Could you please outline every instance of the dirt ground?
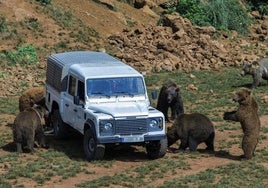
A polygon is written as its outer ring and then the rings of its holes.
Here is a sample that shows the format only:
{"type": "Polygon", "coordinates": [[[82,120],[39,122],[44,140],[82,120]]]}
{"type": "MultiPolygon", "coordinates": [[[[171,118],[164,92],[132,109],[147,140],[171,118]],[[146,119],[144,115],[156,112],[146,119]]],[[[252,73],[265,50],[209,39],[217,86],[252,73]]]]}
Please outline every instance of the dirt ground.
{"type": "MultiPolygon", "coordinates": [[[[153,14],[146,9],[136,9],[116,0],[116,8],[121,11],[109,10],[102,5],[98,4],[93,1],[77,0],[53,0],[54,4],[61,7],[66,11],[70,11],[74,15],[82,20],[86,24],[96,30],[104,40],[107,36],[121,32],[126,28],[129,20],[133,23],[136,23],[134,27],[142,28],[156,22],[160,16],[153,14]]],[[[42,33],[33,34],[30,28],[19,31],[19,33],[25,42],[32,43],[37,47],[49,46],[46,50],[49,55],[53,51],[50,47],[62,41],[67,40],[69,31],[65,28],[60,27],[55,21],[48,17],[44,12],[40,12],[33,4],[31,0],[0,0],[0,14],[5,15],[8,21],[15,22],[19,22],[28,18],[37,18],[43,31],[42,33]]],[[[105,175],[111,176],[117,173],[124,171],[129,167],[141,165],[143,162],[148,160],[144,152],[138,152],[128,151],[118,156],[113,157],[115,161],[113,166],[109,168],[97,167],[90,163],[87,164],[88,169],[97,172],[93,174],[79,174],[74,177],[59,181],[56,180],[60,177],[55,177],[44,185],[39,187],[48,188],[68,188],[75,187],[75,184],[83,181],[96,179],[105,175]]],[[[237,157],[243,153],[239,144],[233,144],[229,151],[229,154],[225,157],[218,157],[216,152],[220,152],[219,143],[223,140],[229,140],[228,134],[242,134],[242,129],[226,131],[221,131],[217,130],[217,124],[215,124],[216,129],[215,152],[208,157],[199,157],[195,159],[189,159],[190,168],[186,170],[178,169],[176,175],[171,174],[163,179],[159,179],[151,185],[159,185],[170,178],[171,179],[184,175],[195,174],[201,171],[234,162],[239,162],[237,157]]],[[[24,90],[28,87],[39,85],[44,83],[45,78],[39,76],[40,72],[44,75],[45,69],[44,63],[46,58],[45,56],[40,59],[40,71],[35,70],[29,73],[32,69],[19,67],[8,68],[0,72],[10,72],[9,78],[0,77],[0,88],[1,92],[0,96],[7,96],[7,94],[15,95],[19,92],[24,90]],[[22,81],[20,80],[27,80],[28,86],[21,87],[13,83],[22,81]]],[[[6,129],[10,129],[9,125],[13,123],[15,115],[0,114],[1,123],[0,127],[0,131],[6,129]]],[[[0,52],[8,50],[14,49],[17,44],[14,38],[15,41],[1,40],[0,48],[0,52]]],[[[268,128],[268,115],[261,116],[261,125],[268,128]]],[[[261,141],[256,149],[266,148],[268,144],[268,139],[261,141]]],[[[35,182],[26,182],[24,182],[24,187],[36,187],[35,182]]],[[[180,153],[167,152],[166,157],[171,158],[175,155],[180,155],[180,153]]],[[[0,155],[5,155],[9,152],[1,150],[0,155]]],[[[77,42],[73,42],[72,45],[77,46],[82,45],[77,42]]],[[[200,145],[198,149],[203,149],[205,145],[200,145]]],[[[143,151],[143,148],[137,148],[138,151],[143,151]]],[[[268,168],[268,162],[263,164],[268,168]]],[[[89,43],[89,49],[92,47],[89,43]]],[[[255,47],[258,48],[258,43],[255,47]]],[[[245,41],[246,45],[249,44],[245,41]]],[[[268,136],[267,132],[265,136],[268,136]]]]}
{"type": "MultiPolygon", "coordinates": [[[[140,166],[144,162],[148,161],[143,148],[136,147],[135,151],[129,150],[117,151],[121,153],[112,155],[114,162],[112,166],[108,168],[104,167],[96,166],[90,162],[87,164],[87,168],[96,173],[92,174],[88,174],[82,173],[78,174],[74,177],[59,181],[59,177],[55,176],[52,179],[41,186],[39,185],[37,186],[36,183],[28,180],[27,181],[23,180],[24,187],[34,187],[34,186],[45,188],[62,188],[60,187],[70,188],[74,187],[77,183],[91,180],[100,178],[104,176],[112,176],[121,172],[124,172],[127,168],[140,166]]],[[[234,130],[222,131],[217,130],[217,124],[214,123],[216,129],[215,146],[215,152],[211,154],[207,155],[198,154],[198,157],[188,159],[187,162],[189,164],[189,168],[185,170],[179,169],[176,170],[176,174],[170,172],[170,174],[165,174],[165,178],[159,179],[149,185],[154,186],[160,185],[164,183],[164,181],[171,180],[182,175],[188,175],[195,174],[202,171],[215,168],[219,166],[224,165],[231,163],[240,163],[239,156],[243,154],[240,144],[233,144],[228,153],[223,155],[219,147],[221,141],[227,141],[232,138],[227,136],[231,134],[234,135],[238,135],[242,134],[241,129],[234,130]]],[[[11,115],[0,114],[0,118],[3,122],[0,127],[0,131],[4,129],[11,129],[7,126],[13,123],[15,116],[11,115]]],[[[268,115],[260,116],[262,127],[268,128],[268,115]]],[[[267,147],[268,143],[267,139],[260,142],[257,146],[257,150],[259,150],[267,147]]],[[[165,157],[172,159],[175,155],[184,155],[180,153],[175,153],[168,151],[165,157]]],[[[198,146],[198,150],[201,151],[206,147],[203,143],[198,146]]],[[[6,155],[7,151],[0,150],[0,155],[6,155]]],[[[178,143],[171,146],[171,150],[177,148],[178,143]]],[[[268,167],[268,161],[261,163],[266,167],[268,167]]],[[[260,133],[264,136],[268,136],[268,133],[264,134],[260,133]]],[[[31,154],[23,154],[24,157],[31,154]]],[[[171,126],[171,123],[168,123],[167,126],[171,126]]],[[[241,126],[238,122],[236,126],[241,126]]]]}

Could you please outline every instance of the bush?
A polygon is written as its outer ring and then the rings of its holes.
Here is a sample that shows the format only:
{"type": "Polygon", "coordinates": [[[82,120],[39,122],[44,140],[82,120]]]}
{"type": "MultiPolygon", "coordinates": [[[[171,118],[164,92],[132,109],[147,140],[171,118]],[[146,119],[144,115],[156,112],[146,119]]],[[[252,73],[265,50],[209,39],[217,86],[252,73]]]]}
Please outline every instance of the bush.
{"type": "Polygon", "coordinates": [[[210,21],[209,22],[217,29],[235,30],[240,34],[247,34],[248,32],[248,28],[251,22],[251,20],[248,15],[245,9],[243,9],[237,0],[224,0],[226,1],[218,0],[210,0],[210,2],[208,5],[207,11],[208,15],[210,21]]]}
{"type": "Polygon", "coordinates": [[[5,17],[1,15],[0,18],[0,33],[4,33],[3,32],[7,31],[7,26],[5,17]]]}
{"type": "Polygon", "coordinates": [[[45,6],[49,4],[51,4],[52,0],[35,0],[41,3],[41,5],[45,6]]]}
{"type": "Polygon", "coordinates": [[[266,0],[247,0],[247,4],[251,7],[251,10],[255,10],[259,11],[259,12],[262,17],[266,15],[268,15],[268,1],[266,0]]]}
{"type": "Polygon", "coordinates": [[[177,8],[177,12],[179,12],[182,16],[187,18],[195,25],[202,26],[206,26],[211,25],[208,21],[207,11],[206,10],[204,4],[198,2],[200,1],[196,0],[181,0],[178,5],[177,8]]]}
{"type": "Polygon", "coordinates": [[[25,45],[21,47],[18,47],[18,49],[14,51],[7,52],[1,56],[5,57],[5,59],[13,65],[17,63],[24,65],[30,64],[37,61],[37,55],[35,47],[32,45],[25,45]]]}
{"type": "Polygon", "coordinates": [[[217,29],[224,30],[236,30],[240,34],[246,34],[248,31],[248,27],[251,21],[245,9],[244,10],[237,0],[209,0],[205,1],[193,0],[181,0],[177,7],[177,11],[184,17],[188,18],[194,25],[203,26],[207,26],[211,25],[217,29]]]}

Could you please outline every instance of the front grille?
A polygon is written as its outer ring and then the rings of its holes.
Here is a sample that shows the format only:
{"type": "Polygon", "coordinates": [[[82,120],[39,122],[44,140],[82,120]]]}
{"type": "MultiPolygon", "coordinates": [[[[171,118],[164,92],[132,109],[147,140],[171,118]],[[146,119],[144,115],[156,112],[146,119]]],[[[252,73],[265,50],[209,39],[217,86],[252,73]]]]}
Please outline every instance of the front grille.
{"type": "Polygon", "coordinates": [[[116,120],[115,127],[115,134],[120,135],[136,135],[143,134],[147,132],[147,120],[145,119],[135,119],[131,120],[116,120]]]}

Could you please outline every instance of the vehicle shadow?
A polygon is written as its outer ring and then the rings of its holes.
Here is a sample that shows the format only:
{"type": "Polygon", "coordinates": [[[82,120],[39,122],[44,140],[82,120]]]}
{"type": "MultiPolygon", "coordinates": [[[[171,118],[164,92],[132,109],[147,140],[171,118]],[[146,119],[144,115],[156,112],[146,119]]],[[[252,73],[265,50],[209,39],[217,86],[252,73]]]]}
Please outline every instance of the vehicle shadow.
{"type": "MultiPolygon", "coordinates": [[[[47,140],[49,145],[49,148],[53,149],[57,151],[65,153],[68,157],[74,160],[86,160],[85,155],[83,149],[83,137],[81,134],[77,133],[72,133],[65,139],[55,139],[53,134],[49,135],[46,135],[47,140]]],[[[106,146],[105,150],[105,154],[103,160],[107,160],[126,161],[136,162],[140,161],[149,160],[147,156],[146,152],[144,148],[140,146],[124,145],[119,145],[117,146],[106,146]]]]}
{"type": "MultiPolygon", "coordinates": [[[[70,131],[67,139],[55,139],[53,133],[45,133],[45,138],[48,145],[48,150],[62,152],[71,159],[76,160],[86,160],[83,148],[83,136],[75,131],[70,131]]],[[[105,153],[103,160],[107,160],[108,161],[112,160],[119,161],[124,161],[137,162],[149,160],[147,156],[147,154],[145,148],[141,146],[125,145],[120,145],[116,146],[106,146],[105,153]]],[[[1,145],[1,149],[8,152],[16,152],[16,144],[12,141],[2,146],[1,145]]],[[[12,124],[8,125],[5,126],[12,127],[12,124]]],[[[25,153],[28,153],[26,149],[25,153]]],[[[36,150],[38,150],[36,147],[35,145],[36,150]]]]}

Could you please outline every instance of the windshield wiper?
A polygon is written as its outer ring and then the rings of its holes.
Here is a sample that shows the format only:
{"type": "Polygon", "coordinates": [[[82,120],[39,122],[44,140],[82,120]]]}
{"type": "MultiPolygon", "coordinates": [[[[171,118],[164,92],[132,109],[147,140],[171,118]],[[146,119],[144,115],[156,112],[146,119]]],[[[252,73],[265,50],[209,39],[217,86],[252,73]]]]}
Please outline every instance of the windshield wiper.
{"type": "Polygon", "coordinates": [[[132,97],[134,97],[134,94],[127,92],[122,92],[124,91],[120,92],[114,92],[117,94],[124,94],[128,95],[132,97]]]}
{"type": "Polygon", "coordinates": [[[90,94],[94,95],[105,96],[108,98],[112,97],[111,96],[105,93],[101,92],[95,92],[90,94]]]}

